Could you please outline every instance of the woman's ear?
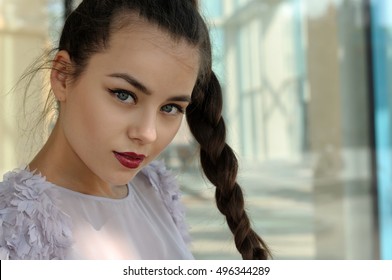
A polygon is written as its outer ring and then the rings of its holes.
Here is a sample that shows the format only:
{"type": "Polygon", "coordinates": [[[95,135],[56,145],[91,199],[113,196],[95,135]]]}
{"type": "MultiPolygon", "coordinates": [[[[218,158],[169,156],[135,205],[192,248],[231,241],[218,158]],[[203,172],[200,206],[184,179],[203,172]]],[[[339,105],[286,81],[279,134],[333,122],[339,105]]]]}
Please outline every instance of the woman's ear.
{"type": "Polygon", "coordinates": [[[69,73],[71,65],[71,60],[69,55],[67,51],[61,50],[56,55],[53,61],[53,63],[50,78],[51,83],[51,87],[55,96],[57,100],[61,102],[66,100],[67,81],[69,78],[70,73],[69,73]]]}

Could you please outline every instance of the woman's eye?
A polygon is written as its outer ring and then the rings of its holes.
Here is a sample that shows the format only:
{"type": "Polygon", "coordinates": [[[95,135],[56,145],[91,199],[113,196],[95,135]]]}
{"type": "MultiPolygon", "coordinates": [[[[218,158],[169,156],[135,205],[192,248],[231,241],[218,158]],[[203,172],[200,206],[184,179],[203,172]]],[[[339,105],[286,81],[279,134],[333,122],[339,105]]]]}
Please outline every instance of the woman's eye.
{"type": "Polygon", "coordinates": [[[181,106],[173,104],[169,104],[167,105],[163,105],[165,106],[161,107],[161,111],[167,114],[173,115],[182,114],[184,113],[184,109],[181,106]]]}
{"type": "Polygon", "coordinates": [[[132,104],[135,103],[136,99],[133,94],[125,90],[110,90],[110,91],[120,102],[128,104],[132,104]]]}

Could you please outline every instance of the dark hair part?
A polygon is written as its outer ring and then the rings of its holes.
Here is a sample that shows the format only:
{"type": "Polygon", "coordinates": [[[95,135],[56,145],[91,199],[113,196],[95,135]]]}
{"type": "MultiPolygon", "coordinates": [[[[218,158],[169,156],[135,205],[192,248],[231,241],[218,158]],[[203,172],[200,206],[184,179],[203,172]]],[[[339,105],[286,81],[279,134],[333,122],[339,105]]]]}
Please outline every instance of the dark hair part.
{"type": "Polygon", "coordinates": [[[230,229],[234,236],[236,246],[243,259],[268,259],[271,255],[264,241],[252,230],[249,219],[244,208],[244,198],[240,187],[236,181],[238,165],[237,160],[232,150],[226,143],[226,130],[222,115],[222,94],[220,85],[212,70],[211,55],[211,45],[207,26],[198,11],[197,0],[84,0],[66,20],[59,44],[59,50],[66,50],[70,55],[73,65],[72,75],[75,80],[84,70],[91,56],[95,53],[106,50],[110,41],[110,35],[116,30],[131,24],[135,18],[132,14],[136,15],[157,26],[176,40],[186,40],[190,45],[198,47],[201,59],[200,72],[192,96],[192,100],[187,109],[186,116],[191,132],[200,145],[200,155],[202,168],[207,177],[216,187],[216,201],[218,209],[225,216],[230,229]]]}

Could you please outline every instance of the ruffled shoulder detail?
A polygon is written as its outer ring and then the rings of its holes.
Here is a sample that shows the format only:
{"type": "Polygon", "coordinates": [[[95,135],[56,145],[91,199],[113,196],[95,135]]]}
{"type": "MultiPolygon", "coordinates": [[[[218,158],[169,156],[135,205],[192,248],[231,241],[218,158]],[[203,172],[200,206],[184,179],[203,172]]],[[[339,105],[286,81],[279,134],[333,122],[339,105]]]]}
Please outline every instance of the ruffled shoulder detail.
{"type": "Polygon", "coordinates": [[[67,248],[71,246],[72,242],[71,219],[55,205],[58,205],[57,192],[45,178],[40,175],[31,172],[25,169],[17,169],[17,170],[9,172],[4,175],[3,182],[0,182],[0,259],[64,259],[67,248]]]}
{"type": "Polygon", "coordinates": [[[167,170],[163,161],[154,161],[140,171],[148,178],[151,184],[160,194],[165,205],[168,210],[185,243],[189,244],[191,240],[188,229],[188,227],[185,221],[185,208],[181,201],[181,196],[180,187],[176,179],[172,173],[168,170],[167,170]]]}

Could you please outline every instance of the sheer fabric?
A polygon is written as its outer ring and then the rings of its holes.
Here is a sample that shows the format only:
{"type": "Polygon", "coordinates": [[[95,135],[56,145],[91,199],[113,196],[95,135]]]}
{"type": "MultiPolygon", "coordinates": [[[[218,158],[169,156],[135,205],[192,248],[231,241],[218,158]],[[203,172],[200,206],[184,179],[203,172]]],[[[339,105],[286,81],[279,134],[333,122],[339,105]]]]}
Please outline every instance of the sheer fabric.
{"type": "Polygon", "coordinates": [[[121,199],[113,199],[82,194],[47,182],[44,177],[24,169],[7,173],[4,177],[4,181],[0,183],[0,221],[2,229],[0,236],[0,259],[192,259],[193,257],[188,248],[187,243],[189,236],[186,231],[183,208],[179,201],[179,191],[174,179],[166,170],[162,164],[155,162],[140,172],[128,185],[128,195],[121,199]]]}

